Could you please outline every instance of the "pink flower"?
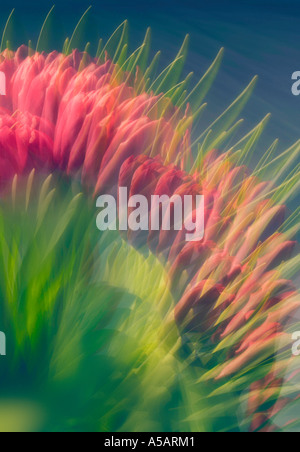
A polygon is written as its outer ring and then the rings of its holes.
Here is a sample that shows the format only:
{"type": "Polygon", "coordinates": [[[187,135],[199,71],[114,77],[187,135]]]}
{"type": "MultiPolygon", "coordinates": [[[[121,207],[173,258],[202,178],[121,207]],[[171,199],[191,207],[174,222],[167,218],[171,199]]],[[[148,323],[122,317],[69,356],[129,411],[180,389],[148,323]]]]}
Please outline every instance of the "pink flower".
{"type": "Polygon", "coordinates": [[[1,153],[1,179],[3,183],[15,174],[20,174],[34,168],[44,167],[51,171],[58,168],[73,177],[80,177],[86,188],[97,194],[117,187],[119,173],[122,165],[127,158],[141,154],[162,156],[162,149],[167,150],[172,145],[172,152],[180,153],[187,144],[187,134],[180,135],[172,125],[172,121],[159,117],[155,118],[155,106],[159,97],[144,93],[137,95],[134,90],[128,83],[116,81],[115,65],[109,60],[99,65],[96,60],[76,51],[67,56],[54,52],[48,55],[36,53],[32,56],[28,56],[28,50],[23,46],[16,52],[5,51],[0,57],[0,70],[5,73],[7,81],[7,96],[0,97],[0,139],[8,141],[7,149],[1,153]],[[12,156],[9,150],[16,140],[19,144],[17,156],[12,156]],[[17,129],[10,133],[5,127],[17,129]]]}

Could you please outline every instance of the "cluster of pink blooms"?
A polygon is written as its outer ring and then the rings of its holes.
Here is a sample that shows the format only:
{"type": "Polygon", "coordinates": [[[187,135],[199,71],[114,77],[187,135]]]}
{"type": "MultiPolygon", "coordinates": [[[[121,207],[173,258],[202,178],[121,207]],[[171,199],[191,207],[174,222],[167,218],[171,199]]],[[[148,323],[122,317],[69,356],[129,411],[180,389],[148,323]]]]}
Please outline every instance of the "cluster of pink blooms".
{"type": "MultiPolygon", "coordinates": [[[[157,112],[159,96],[143,93],[137,94],[130,83],[120,79],[115,65],[109,60],[101,64],[85,55],[75,52],[68,56],[57,53],[28,55],[28,49],[22,46],[17,52],[5,51],[0,57],[0,70],[6,74],[7,95],[0,98],[0,193],[16,174],[27,174],[33,169],[49,172],[59,169],[69,176],[80,178],[85,189],[95,195],[116,190],[118,186],[127,187],[130,195],[142,194],[150,199],[151,195],[205,194],[205,236],[202,241],[187,243],[184,238],[186,231],[155,231],[136,233],[128,232],[128,239],[132,245],[146,245],[166,263],[170,277],[170,286],[176,300],[175,317],[183,332],[199,334],[210,331],[210,342],[215,345],[235,332],[241,332],[225,363],[214,377],[218,381],[234,375],[237,371],[253,361],[266,350],[274,351],[278,342],[287,338],[282,326],[300,305],[298,294],[290,281],[281,278],[276,267],[290,256],[295,244],[277,231],[284,218],[284,208],[273,204],[266,194],[270,185],[251,176],[245,167],[236,167],[228,154],[219,155],[214,149],[204,159],[200,168],[191,175],[180,164],[189,148],[190,131],[177,128],[176,113],[160,116],[157,112]],[[259,312],[262,320],[244,328],[259,312]]],[[[253,416],[253,429],[257,428],[273,416],[277,409],[273,404],[265,413],[259,413],[259,407],[272,392],[263,390],[273,385],[276,390],[281,382],[276,370],[265,379],[255,383],[249,409],[253,416]]]]}
{"type": "MultiPolygon", "coordinates": [[[[126,82],[120,83],[114,66],[110,60],[100,65],[85,55],[87,60],[82,68],[83,55],[75,50],[69,57],[55,52],[48,55],[36,53],[29,58],[27,47],[20,47],[16,53],[5,51],[0,57],[0,71],[6,75],[7,85],[7,96],[0,96],[0,175],[2,183],[16,174],[22,174],[33,168],[50,170],[58,168],[70,175],[80,173],[84,185],[99,193],[103,187],[116,183],[120,167],[126,158],[140,154],[142,150],[147,150],[150,155],[158,155],[174,138],[174,129],[170,123],[163,118],[152,120],[147,113],[152,110],[153,117],[158,98],[144,93],[136,96],[133,88],[126,82]]],[[[180,153],[185,139],[177,139],[173,152],[180,153]]]]}

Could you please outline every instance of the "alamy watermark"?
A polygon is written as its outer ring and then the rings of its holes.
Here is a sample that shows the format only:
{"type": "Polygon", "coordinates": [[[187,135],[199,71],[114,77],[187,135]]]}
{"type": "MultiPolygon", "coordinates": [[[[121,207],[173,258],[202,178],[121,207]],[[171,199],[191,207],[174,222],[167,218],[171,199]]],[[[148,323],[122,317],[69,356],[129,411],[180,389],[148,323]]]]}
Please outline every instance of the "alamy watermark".
{"type": "Polygon", "coordinates": [[[293,356],[300,356],[300,331],[296,331],[298,332],[294,332],[292,336],[293,343],[292,348],[292,352],[293,356]]]}
{"type": "Polygon", "coordinates": [[[0,72],[0,95],[5,96],[6,94],[6,76],[4,72],[0,72]]]}
{"type": "Polygon", "coordinates": [[[97,228],[101,231],[112,230],[129,231],[168,231],[172,230],[179,231],[185,230],[185,237],[186,241],[199,241],[203,239],[204,235],[204,195],[186,195],[182,197],[174,194],[171,198],[166,195],[151,195],[150,206],[146,196],[137,194],[128,198],[128,191],[126,187],[119,187],[117,201],[113,195],[103,195],[99,196],[96,202],[96,206],[101,209],[96,220],[97,228]]]}
{"type": "Polygon", "coordinates": [[[6,356],[6,335],[2,332],[0,332],[0,356],[6,356]]]}
{"type": "Polygon", "coordinates": [[[300,94],[300,71],[297,71],[292,74],[292,79],[294,82],[291,89],[293,95],[295,96],[299,96],[300,94]]]}

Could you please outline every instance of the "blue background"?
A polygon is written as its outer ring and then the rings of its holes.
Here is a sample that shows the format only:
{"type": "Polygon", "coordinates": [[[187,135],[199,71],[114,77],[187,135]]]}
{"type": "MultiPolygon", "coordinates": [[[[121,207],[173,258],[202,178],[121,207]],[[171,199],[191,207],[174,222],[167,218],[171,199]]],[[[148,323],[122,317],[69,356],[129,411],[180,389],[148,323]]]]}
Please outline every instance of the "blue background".
{"type": "MultiPolygon", "coordinates": [[[[300,0],[256,0],[248,1],[222,0],[174,1],[152,0],[151,2],[118,0],[100,1],[65,0],[57,2],[49,36],[49,47],[62,49],[62,44],[66,36],[70,36],[78,20],[89,5],[93,5],[82,41],[96,43],[100,37],[107,38],[124,19],[128,19],[130,24],[130,41],[133,50],[140,44],[148,26],[152,28],[152,51],[163,50],[161,64],[168,64],[176,54],[187,32],[191,35],[190,50],[186,67],[187,72],[194,71],[196,80],[208,66],[221,46],[225,46],[226,52],[222,67],[214,87],[208,98],[210,107],[203,121],[208,122],[221,112],[249,82],[253,75],[259,74],[259,81],[254,94],[243,115],[245,119],[247,129],[269,112],[273,114],[264,139],[264,145],[269,144],[274,138],[279,137],[283,148],[299,137],[299,116],[300,98],[291,95],[291,74],[300,68],[299,48],[300,0]]],[[[29,39],[36,41],[42,24],[54,1],[29,1],[23,2],[15,0],[8,5],[0,5],[1,15],[0,23],[3,27],[12,8],[16,8],[13,23],[12,41],[15,46],[29,39]]]]}

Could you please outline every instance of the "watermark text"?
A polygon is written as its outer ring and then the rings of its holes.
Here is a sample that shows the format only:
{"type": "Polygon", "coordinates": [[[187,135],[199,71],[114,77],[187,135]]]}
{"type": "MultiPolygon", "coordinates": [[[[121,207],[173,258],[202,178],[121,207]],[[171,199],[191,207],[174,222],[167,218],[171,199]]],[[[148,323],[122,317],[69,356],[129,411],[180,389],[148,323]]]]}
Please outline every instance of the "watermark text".
{"type": "Polygon", "coordinates": [[[1,96],[5,96],[6,94],[6,76],[4,72],[0,72],[0,94],[1,96]]]}
{"type": "Polygon", "coordinates": [[[203,239],[204,235],[204,195],[186,195],[182,197],[178,195],[174,195],[170,197],[166,195],[151,195],[150,206],[146,196],[137,194],[128,198],[128,191],[126,187],[119,187],[118,196],[118,201],[111,195],[103,195],[99,196],[96,202],[96,207],[101,209],[96,220],[97,228],[101,231],[112,230],[129,231],[168,231],[172,230],[179,231],[185,230],[185,237],[186,241],[199,241],[203,239]]]}

